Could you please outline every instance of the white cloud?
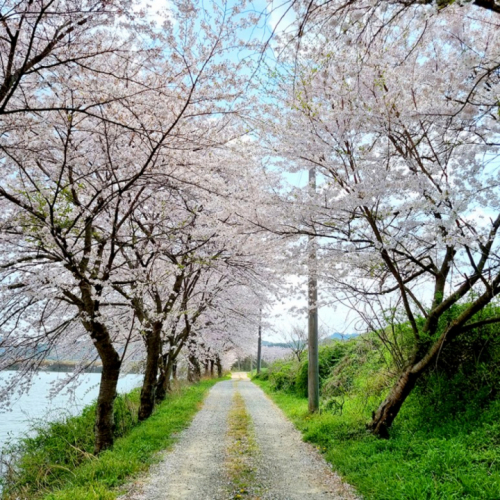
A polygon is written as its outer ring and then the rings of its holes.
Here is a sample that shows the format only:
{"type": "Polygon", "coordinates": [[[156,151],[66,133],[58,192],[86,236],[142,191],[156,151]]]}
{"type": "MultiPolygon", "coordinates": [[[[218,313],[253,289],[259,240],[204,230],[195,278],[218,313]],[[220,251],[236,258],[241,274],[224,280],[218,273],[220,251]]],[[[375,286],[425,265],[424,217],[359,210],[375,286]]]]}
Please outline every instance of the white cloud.
{"type": "Polygon", "coordinates": [[[293,30],[296,17],[294,10],[292,8],[293,3],[287,0],[272,0],[267,4],[268,20],[269,29],[279,35],[293,30]]]}

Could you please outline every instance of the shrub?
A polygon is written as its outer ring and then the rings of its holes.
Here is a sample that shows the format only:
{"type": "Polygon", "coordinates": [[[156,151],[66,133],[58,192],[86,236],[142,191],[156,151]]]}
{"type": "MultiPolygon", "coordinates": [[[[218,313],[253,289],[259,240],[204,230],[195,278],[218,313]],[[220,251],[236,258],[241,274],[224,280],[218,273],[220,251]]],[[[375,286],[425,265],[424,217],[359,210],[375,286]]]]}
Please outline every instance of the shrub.
{"type": "Polygon", "coordinates": [[[272,389],[277,391],[294,392],[295,390],[297,375],[300,365],[296,360],[277,360],[269,369],[268,376],[272,389]]]}
{"type": "Polygon", "coordinates": [[[269,380],[269,371],[267,368],[263,368],[259,374],[255,374],[252,378],[252,379],[263,380],[269,380]]]}
{"type": "MultiPolygon", "coordinates": [[[[330,344],[320,346],[319,351],[319,369],[320,387],[322,387],[324,382],[330,375],[332,370],[344,356],[348,348],[347,343],[337,341],[330,344]]],[[[295,383],[295,389],[298,395],[304,397],[308,397],[308,361],[306,358],[300,365],[295,383]]]]}

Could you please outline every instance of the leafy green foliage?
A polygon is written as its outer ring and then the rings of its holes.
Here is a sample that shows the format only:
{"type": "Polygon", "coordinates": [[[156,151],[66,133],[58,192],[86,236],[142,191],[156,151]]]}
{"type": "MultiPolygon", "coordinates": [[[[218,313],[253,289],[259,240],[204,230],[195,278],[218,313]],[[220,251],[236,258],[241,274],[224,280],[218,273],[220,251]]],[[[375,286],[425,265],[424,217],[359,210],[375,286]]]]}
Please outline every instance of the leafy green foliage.
{"type": "MultiPolygon", "coordinates": [[[[346,351],[346,344],[342,342],[333,342],[333,343],[321,346],[319,350],[319,369],[320,387],[322,387],[325,381],[329,376],[333,368],[343,357],[346,351]]],[[[308,397],[308,361],[306,357],[301,363],[296,379],[295,387],[298,394],[304,397],[308,397]]]]}
{"type": "Polygon", "coordinates": [[[300,368],[299,362],[294,359],[290,359],[286,360],[278,360],[269,367],[268,374],[269,380],[272,388],[277,391],[283,391],[294,392],[296,389],[296,381],[300,368]]]}
{"type": "Polygon", "coordinates": [[[252,379],[265,380],[269,380],[269,371],[267,368],[263,368],[259,374],[255,374],[252,379]]]}
{"type": "MultiPolygon", "coordinates": [[[[306,398],[308,389],[307,384],[308,363],[307,356],[299,362],[295,359],[276,360],[267,370],[262,372],[260,376],[253,377],[259,380],[269,380],[272,388],[277,391],[285,391],[294,392],[306,398]]],[[[347,349],[348,343],[340,342],[332,342],[331,344],[321,345],[319,352],[319,362],[320,384],[323,385],[330,375],[332,369],[343,357],[347,349]]]]}

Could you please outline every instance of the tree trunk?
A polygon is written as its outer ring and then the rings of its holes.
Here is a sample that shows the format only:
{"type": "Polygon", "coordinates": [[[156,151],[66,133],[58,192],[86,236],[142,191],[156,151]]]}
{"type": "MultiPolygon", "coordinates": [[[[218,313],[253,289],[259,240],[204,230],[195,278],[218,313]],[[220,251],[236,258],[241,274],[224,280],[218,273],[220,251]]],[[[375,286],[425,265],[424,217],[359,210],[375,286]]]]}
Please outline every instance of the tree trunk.
{"type": "Polygon", "coordinates": [[[146,362],[146,366],[140,399],[140,405],[138,415],[139,421],[145,420],[152,414],[155,403],[155,392],[158,373],[158,368],[161,351],[161,337],[162,323],[155,323],[146,335],[146,347],[147,353],[146,362]]]}
{"type": "Polygon", "coordinates": [[[114,439],[113,430],[114,432],[114,403],[117,393],[117,387],[120,371],[120,363],[118,359],[118,363],[103,363],[103,367],[101,375],[100,385],[96,411],[95,430],[95,440],[94,453],[97,454],[112,446],[114,439]]]}
{"type": "MultiPolygon", "coordinates": [[[[401,408],[404,402],[415,386],[419,378],[437,358],[445,345],[451,342],[461,332],[464,325],[488,304],[499,293],[500,273],[493,283],[494,286],[487,288],[485,292],[472,302],[472,304],[457,317],[452,320],[430,347],[424,352],[417,351],[412,361],[399,378],[387,397],[373,414],[372,419],[368,427],[373,433],[382,437],[388,437],[388,430],[401,408]]],[[[436,332],[432,329],[425,332],[432,335],[436,332]]],[[[441,315],[435,314],[435,319],[441,315]]],[[[435,324],[439,323],[436,319],[435,324]]]]}
{"type": "Polygon", "coordinates": [[[91,336],[95,342],[95,345],[102,362],[102,370],[98,397],[97,402],[94,432],[95,432],[95,438],[94,453],[98,454],[103,451],[112,446],[114,439],[114,403],[117,393],[117,385],[119,377],[121,365],[121,360],[113,345],[108,332],[105,326],[97,323],[92,323],[90,328],[92,331],[91,336]]]}
{"type": "Polygon", "coordinates": [[[400,376],[397,382],[392,388],[389,394],[372,415],[372,420],[368,427],[374,434],[384,438],[389,438],[388,431],[406,399],[414,388],[420,373],[412,373],[413,366],[404,371],[400,376]]]}
{"type": "Polygon", "coordinates": [[[444,345],[452,340],[460,330],[460,325],[454,320],[444,331],[436,341],[429,347],[416,352],[412,360],[407,367],[399,377],[386,398],[372,415],[372,420],[367,426],[374,434],[384,438],[389,437],[388,430],[399,412],[406,399],[414,388],[419,378],[434,361],[441,351],[444,345]]]}
{"type": "Polygon", "coordinates": [[[158,380],[157,378],[155,393],[155,399],[157,402],[165,399],[166,395],[166,376],[167,378],[166,370],[167,362],[165,359],[167,355],[164,355],[160,358],[158,380]]]}
{"type": "Polygon", "coordinates": [[[204,363],[204,376],[207,377],[209,376],[209,362],[207,359],[204,363]]]}
{"type": "Polygon", "coordinates": [[[195,375],[194,376],[193,368],[188,363],[187,378],[187,379],[189,383],[193,383],[195,375]]]}
{"type": "Polygon", "coordinates": [[[219,356],[217,356],[216,360],[216,364],[217,368],[218,378],[222,378],[223,375],[222,364],[219,356]]]}
{"type": "Polygon", "coordinates": [[[172,371],[172,375],[174,380],[177,380],[177,362],[175,361],[173,362],[172,371]]]}
{"type": "Polygon", "coordinates": [[[174,364],[171,355],[169,353],[162,355],[160,366],[160,373],[157,384],[156,389],[156,399],[159,401],[163,401],[168,393],[171,392],[171,385],[170,380],[174,364]]]}
{"type": "Polygon", "coordinates": [[[212,358],[210,361],[210,375],[213,379],[214,375],[214,361],[212,358]]]}
{"type": "Polygon", "coordinates": [[[192,354],[190,354],[188,359],[189,363],[188,370],[188,381],[191,383],[196,383],[200,381],[201,377],[201,370],[199,362],[197,358],[192,354]]]}

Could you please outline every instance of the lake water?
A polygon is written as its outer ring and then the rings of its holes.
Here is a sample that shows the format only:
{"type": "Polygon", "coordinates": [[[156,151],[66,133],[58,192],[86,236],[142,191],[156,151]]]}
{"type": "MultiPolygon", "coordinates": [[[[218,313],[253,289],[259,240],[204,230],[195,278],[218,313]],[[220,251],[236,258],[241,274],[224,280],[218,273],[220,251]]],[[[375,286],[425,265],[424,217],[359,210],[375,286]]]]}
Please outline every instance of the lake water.
{"type": "MultiPolygon", "coordinates": [[[[75,415],[81,412],[82,408],[96,399],[98,394],[99,373],[89,373],[81,376],[76,389],[72,395],[61,393],[50,399],[49,394],[53,383],[64,378],[67,373],[41,372],[36,378],[29,392],[14,400],[11,409],[0,414],[0,449],[8,442],[26,432],[29,427],[29,422],[35,419],[42,419],[46,421],[51,421],[59,419],[68,414],[75,415]]],[[[126,375],[119,380],[118,392],[128,392],[142,383],[142,375],[126,375]]],[[[0,383],[10,376],[10,372],[0,372],[0,383]]]]}

